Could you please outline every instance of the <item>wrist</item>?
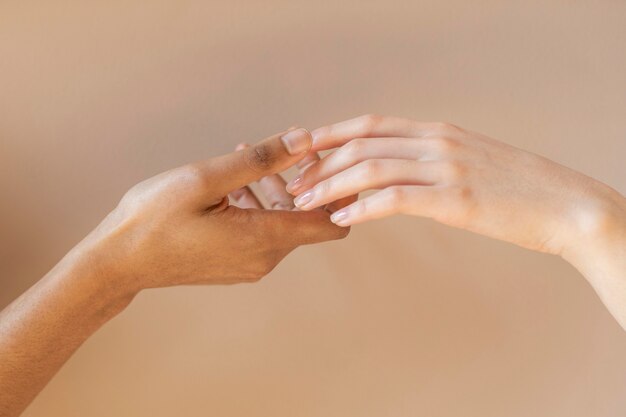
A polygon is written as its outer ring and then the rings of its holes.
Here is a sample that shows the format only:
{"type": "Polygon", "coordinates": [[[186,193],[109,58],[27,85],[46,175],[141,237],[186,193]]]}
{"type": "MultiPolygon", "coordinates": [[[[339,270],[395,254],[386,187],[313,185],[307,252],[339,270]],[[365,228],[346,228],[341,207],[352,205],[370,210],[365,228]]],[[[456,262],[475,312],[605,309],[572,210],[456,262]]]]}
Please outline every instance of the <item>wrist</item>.
{"type": "Polygon", "coordinates": [[[587,265],[592,265],[602,253],[610,252],[610,248],[619,247],[619,241],[626,239],[626,199],[618,192],[605,184],[597,182],[587,191],[585,197],[580,199],[576,202],[574,211],[572,233],[564,244],[561,256],[567,261],[579,269],[583,268],[587,265]]]}
{"type": "Polygon", "coordinates": [[[82,307],[84,311],[105,322],[112,318],[125,309],[138,292],[131,290],[124,285],[119,272],[109,263],[104,261],[107,256],[105,248],[91,247],[83,242],[69,252],[46,277],[60,283],[63,287],[82,307]]]}

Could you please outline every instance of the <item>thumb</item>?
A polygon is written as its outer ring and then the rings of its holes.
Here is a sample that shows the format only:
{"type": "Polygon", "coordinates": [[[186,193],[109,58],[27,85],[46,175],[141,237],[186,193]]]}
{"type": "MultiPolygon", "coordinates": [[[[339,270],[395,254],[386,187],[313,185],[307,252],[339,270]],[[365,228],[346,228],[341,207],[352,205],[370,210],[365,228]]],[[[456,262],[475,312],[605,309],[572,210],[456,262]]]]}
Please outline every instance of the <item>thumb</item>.
{"type": "Polygon", "coordinates": [[[298,246],[345,238],[349,233],[349,228],[337,226],[330,221],[328,213],[322,210],[313,210],[308,212],[300,211],[256,210],[244,210],[247,215],[247,221],[246,230],[255,230],[263,235],[265,239],[274,245],[279,241],[281,246],[293,248],[298,246]]]}
{"type": "Polygon", "coordinates": [[[244,149],[222,156],[210,159],[203,163],[206,177],[210,182],[212,192],[220,196],[225,195],[234,190],[256,181],[260,178],[280,172],[292,166],[306,155],[312,144],[311,134],[305,128],[298,128],[274,135],[244,149]]]}

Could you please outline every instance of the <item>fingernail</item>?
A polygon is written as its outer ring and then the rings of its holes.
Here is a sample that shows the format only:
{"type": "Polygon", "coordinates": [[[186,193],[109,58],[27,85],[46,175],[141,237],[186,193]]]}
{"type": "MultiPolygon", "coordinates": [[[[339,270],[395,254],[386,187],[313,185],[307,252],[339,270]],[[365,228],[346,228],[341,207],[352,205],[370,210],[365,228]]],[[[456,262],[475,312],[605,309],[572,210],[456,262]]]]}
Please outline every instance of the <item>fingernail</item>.
{"type": "Polygon", "coordinates": [[[311,135],[305,128],[299,128],[294,130],[289,131],[282,136],[281,139],[285,147],[290,155],[296,155],[301,154],[306,151],[311,147],[311,135]]]}
{"type": "Polygon", "coordinates": [[[295,192],[295,191],[301,187],[302,182],[302,178],[301,176],[297,176],[297,177],[290,181],[286,186],[286,190],[291,193],[295,192]]]}
{"type": "Polygon", "coordinates": [[[348,224],[347,219],[348,221],[348,214],[347,210],[339,210],[331,215],[330,220],[335,224],[339,226],[347,226],[348,224]]]}
{"type": "Polygon", "coordinates": [[[301,208],[309,203],[313,200],[314,194],[313,190],[311,190],[304,193],[297,197],[294,201],[294,205],[299,208],[301,208]]]}

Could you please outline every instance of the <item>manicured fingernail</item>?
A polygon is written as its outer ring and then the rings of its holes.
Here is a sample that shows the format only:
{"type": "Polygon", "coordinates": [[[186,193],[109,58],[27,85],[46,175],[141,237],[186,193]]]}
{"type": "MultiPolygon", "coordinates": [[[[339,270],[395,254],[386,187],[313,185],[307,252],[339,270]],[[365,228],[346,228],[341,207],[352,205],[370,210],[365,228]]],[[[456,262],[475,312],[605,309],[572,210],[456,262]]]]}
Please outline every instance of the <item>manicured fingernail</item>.
{"type": "Polygon", "coordinates": [[[293,155],[297,155],[301,154],[306,151],[311,147],[311,135],[306,129],[302,128],[297,128],[299,129],[291,130],[284,134],[281,138],[282,141],[289,154],[293,155]]]}
{"type": "Polygon", "coordinates": [[[297,177],[290,181],[286,186],[286,190],[291,193],[295,192],[296,191],[301,187],[302,183],[302,178],[301,176],[297,176],[297,177]]]}
{"type": "Polygon", "coordinates": [[[334,223],[339,226],[347,226],[348,224],[347,219],[348,221],[348,214],[347,210],[339,210],[331,215],[330,220],[334,223]]]}
{"type": "Polygon", "coordinates": [[[299,208],[302,208],[313,200],[314,194],[313,190],[311,190],[304,193],[297,197],[294,201],[294,205],[299,208]]]}

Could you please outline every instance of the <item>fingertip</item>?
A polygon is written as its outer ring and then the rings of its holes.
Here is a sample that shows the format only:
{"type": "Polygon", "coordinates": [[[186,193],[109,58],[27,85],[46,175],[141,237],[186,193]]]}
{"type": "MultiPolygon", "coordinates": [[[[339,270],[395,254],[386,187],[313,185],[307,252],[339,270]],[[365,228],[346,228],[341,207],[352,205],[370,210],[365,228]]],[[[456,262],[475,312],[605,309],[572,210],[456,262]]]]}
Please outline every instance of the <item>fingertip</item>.
{"type": "Polygon", "coordinates": [[[250,146],[246,143],[241,143],[236,146],[235,150],[238,151],[248,148],[250,146]]]}
{"type": "Polygon", "coordinates": [[[336,225],[342,227],[349,227],[351,226],[349,209],[348,211],[346,208],[337,211],[330,216],[330,221],[336,225]]]}
{"type": "Polygon", "coordinates": [[[341,226],[340,229],[340,235],[339,239],[343,239],[347,237],[350,234],[351,230],[351,226],[341,226]]]}
{"type": "Polygon", "coordinates": [[[328,232],[332,234],[332,238],[327,240],[339,240],[343,239],[348,236],[351,230],[350,225],[341,225],[333,222],[330,216],[329,216],[327,221],[331,228],[328,232]]]}
{"type": "Polygon", "coordinates": [[[293,179],[287,184],[286,185],[286,191],[295,197],[298,193],[297,192],[301,187],[303,179],[302,176],[297,176],[297,177],[293,179]]]}
{"type": "Polygon", "coordinates": [[[304,211],[309,211],[318,207],[319,205],[318,203],[317,206],[313,200],[315,195],[314,190],[310,190],[301,194],[294,199],[294,205],[298,208],[304,211]]]}

